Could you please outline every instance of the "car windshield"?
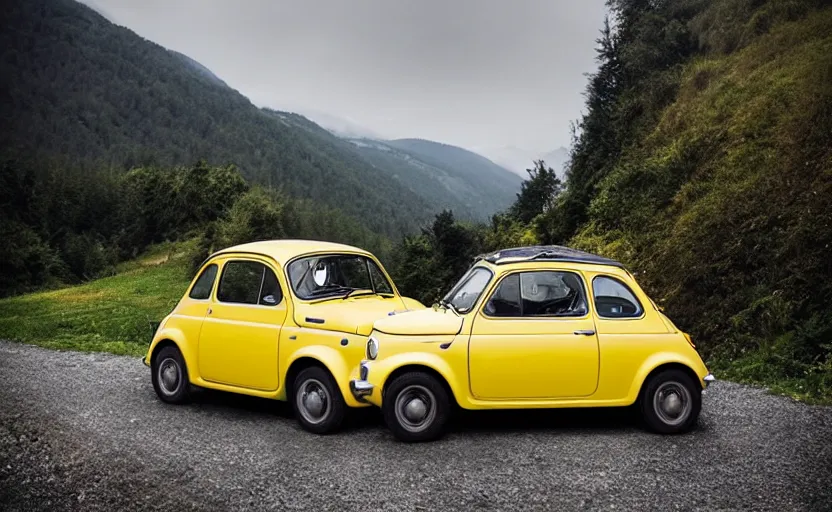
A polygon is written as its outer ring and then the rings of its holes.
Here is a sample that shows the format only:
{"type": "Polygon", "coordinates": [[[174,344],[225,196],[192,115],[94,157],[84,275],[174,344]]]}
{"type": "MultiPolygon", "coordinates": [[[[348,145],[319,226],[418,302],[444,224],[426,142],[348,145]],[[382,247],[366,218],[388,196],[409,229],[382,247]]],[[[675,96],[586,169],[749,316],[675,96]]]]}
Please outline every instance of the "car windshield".
{"type": "Polygon", "coordinates": [[[475,266],[468,271],[442,300],[442,304],[449,305],[458,312],[463,313],[468,312],[475,304],[487,285],[493,275],[491,271],[484,267],[480,266],[475,266]]]}
{"type": "Polygon", "coordinates": [[[359,255],[339,254],[337,255],[322,255],[300,258],[290,263],[287,270],[292,289],[299,298],[306,300],[329,298],[340,296],[355,296],[365,294],[393,295],[393,288],[377,264],[369,258],[359,255]]]}

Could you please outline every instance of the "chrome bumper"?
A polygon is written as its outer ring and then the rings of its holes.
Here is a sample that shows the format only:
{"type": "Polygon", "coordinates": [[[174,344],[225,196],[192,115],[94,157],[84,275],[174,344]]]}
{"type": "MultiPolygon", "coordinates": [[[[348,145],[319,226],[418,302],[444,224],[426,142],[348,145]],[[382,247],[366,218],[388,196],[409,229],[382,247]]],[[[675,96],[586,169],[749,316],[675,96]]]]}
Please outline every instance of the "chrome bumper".
{"type": "Polygon", "coordinates": [[[147,356],[143,356],[141,360],[144,365],[150,367],[150,364],[146,361],[147,356]]]}
{"type": "Polygon", "coordinates": [[[364,402],[364,397],[371,395],[375,386],[364,380],[355,379],[350,381],[350,389],[352,394],[354,398],[360,402],[364,402]]]}
{"type": "Polygon", "coordinates": [[[710,373],[703,378],[705,384],[705,388],[707,388],[710,384],[716,380],[716,378],[710,373]]]}

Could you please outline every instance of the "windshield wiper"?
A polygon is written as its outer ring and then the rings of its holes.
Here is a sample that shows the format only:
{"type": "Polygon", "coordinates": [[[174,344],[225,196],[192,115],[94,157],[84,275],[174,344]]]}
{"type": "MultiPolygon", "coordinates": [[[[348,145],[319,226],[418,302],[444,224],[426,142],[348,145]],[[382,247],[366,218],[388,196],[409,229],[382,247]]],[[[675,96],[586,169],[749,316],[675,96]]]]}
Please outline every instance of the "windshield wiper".
{"type": "Polygon", "coordinates": [[[352,289],[341,298],[345,300],[350,297],[362,296],[367,295],[373,295],[378,294],[370,289],[362,289],[356,288],[352,289]],[[361,293],[355,293],[359,291],[361,293]]]}
{"type": "Polygon", "coordinates": [[[355,289],[347,286],[328,286],[309,293],[306,299],[316,301],[329,300],[341,297],[340,293],[346,291],[350,293],[356,290],[355,289]]]}
{"type": "Polygon", "coordinates": [[[452,303],[443,299],[439,301],[440,306],[445,307],[445,308],[450,310],[459,316],[459,312],[458,311],[452,303]]]}

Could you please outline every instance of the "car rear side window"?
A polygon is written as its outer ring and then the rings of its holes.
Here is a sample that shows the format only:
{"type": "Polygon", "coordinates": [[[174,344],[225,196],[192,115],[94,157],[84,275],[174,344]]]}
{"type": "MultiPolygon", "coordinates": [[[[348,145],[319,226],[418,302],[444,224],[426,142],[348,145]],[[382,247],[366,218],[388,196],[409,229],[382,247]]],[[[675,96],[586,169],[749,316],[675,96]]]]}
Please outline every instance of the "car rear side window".
{"type": "Polygon", "coordinates": [[[606,276],[598,276],[593,279],[593,291],[595,307],[600,317],[609,318],[632,318],[641,316],[643,309],[637,298],[627,286],[618,280],[614,278],[606,276]]]}
{"type": "Polygon", "coordinates": [[[219,267],[215,264],[211,264],[203,270],[189,293],[189,297],[193,299],[202,300],[209,299],[217,273],[219,267]]]}
{"type": "Polygon", "coordinates": [[[586,299],[582,280],[577,274],[570,272],[548,271],[535,271],[512,274],[503,279],[491,297],[484,310],[486,315],[498,317],[567,317],[584,316],[587,312],[586,299]]]}
{"type": "Polygon", "coordinates": [[[256,305],[256,304],[271,306],[278,304],[282,301],[282,292],[274,272],[262,263],[251,261],[229,261],[224,268],[217,292],[217,299],[222,302],[256,305]]]}

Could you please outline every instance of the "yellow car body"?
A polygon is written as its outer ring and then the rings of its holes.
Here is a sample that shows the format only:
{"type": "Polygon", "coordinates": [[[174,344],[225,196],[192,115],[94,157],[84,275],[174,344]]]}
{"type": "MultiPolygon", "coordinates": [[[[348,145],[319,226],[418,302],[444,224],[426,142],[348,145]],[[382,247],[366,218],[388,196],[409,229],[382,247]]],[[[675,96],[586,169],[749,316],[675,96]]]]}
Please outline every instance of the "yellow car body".
{"type": "MultiPolygon", "coordinates": [[[[175,403],[185,401],[188,385],[286,401],[299,373],[312,366],[324,371],[312,374],[324,389],[319,397],[330,405],[357,407],[364,405],[352,396],[348,387],[348,376],[364,355],[365,342],[374,321],[391,313],[423,308],[417,301],[401,296],[381,264],[371,253],[351,246],[316,241],[281,240],[250,243],[218,251],[205,261],[186,292],[170,314],[160,323],[143,360],[153,371],[154,386],[164,401],[175,403]],[[289,279],[293,261],[301,266],[295,279],[309,291],[320,285],[309,280],[324,276],[320,295],[301,297],[289,279]],[[350,290],[337,281],[348,271],[360,276],[366,266],[368,285],[350,290]]],[[[300,424],[320,432],[335,430],[341,418],[319,425],[300,424]]]]}
{"type": "MultiPolygon", "coordinates": [[[[426,374],[438,381],[451,401],[466,409],[506,409],[629,406],[638,401],[651,376],[672,370],[680,373],[678,396],[673,396],[674,388],[665,391],[668,408],[678,409],[680,399],[687,399],[693,415],[698,415],[698,394],[713,379],[687,335],[679,330],[647,296],[629,272],[617,262],[566,248],[550,246],[508,250],[479,259],[446,298],[446,305],[391,316],[377,321],[368,343],[368,359],[352,372],[351,388],[356,398],[383,408],[388,424],[396,421],[390,386],[403,375],[426,374]],[[482,275],[482,291],[463,312],[453,306],[454,294],[473,274],[482,275]],[[534,299],[555,293],[546,310],[539,309],[545,299],[534,299]],[[535,314],[520,314],[522,306],[535,314]],[[498,311],[502,304],[509,304],[508,310],[498,311]],[[560,299],[560,309],[552,309],[560,299]]],[[[442,431],[408,432],[391,424],[396,436],[409,441],[437,437],[442,431]]]]}

